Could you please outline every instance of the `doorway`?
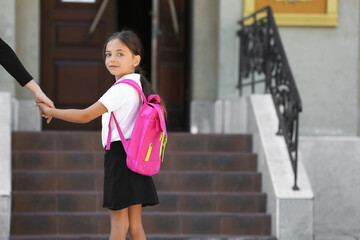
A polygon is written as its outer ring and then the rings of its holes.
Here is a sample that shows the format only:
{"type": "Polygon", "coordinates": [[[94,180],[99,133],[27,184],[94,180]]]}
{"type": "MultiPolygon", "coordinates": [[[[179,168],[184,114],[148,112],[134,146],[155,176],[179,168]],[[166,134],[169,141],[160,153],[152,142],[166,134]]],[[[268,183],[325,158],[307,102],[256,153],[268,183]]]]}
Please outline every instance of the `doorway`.
{"type": "Polygon", "coordinates": [[[130,0],[132,1],[124,0],[117,0],[118,17],[117,21],[118,31],[128,29],[132,30],[137,33],[141,40],[143,47],[143,57],[141,61],[141,66],[145,73],[147,79],[151,82],[151,34],[152,28],[151,24],[152,20],[152,0],[130,0]]]}
{"type": "Polygon", "coordinates": [[[189,131],[189,107],[190,103],[189,94],[189,61],[190,32],[189,23],[190,5],[188,0],[134,0],[130,1],[126,0],[117,0],[118,6],[118,23],[119,29],[125,29],[129,28],[133,30],[138,34],[142,41],[144,51],[143,56],[142,67],[148,80],[149,80],[165,102],[168,114],[167,127],[169,131],[189,131]]]}
{"type": "MultiPolygon", "coordinates": [[[[152,83],[156,90],[165,101],[168,114],[167,125],[168,131],[189,131],[189,75],[189,45],[190,34],[189,21],[189,0],[110,0],[106,9],[90,41],[84,38],[103,1],[99,0],[74,1],[66,0],[41,0],[41,86],[46,94],[54,101],[56,108],[85,108],[96,102],[113,83],[113,78],[107,71],[103,63],[102,54],[103,42],[114,32],[124,29],[134,30],[139,36],[143,45],[143,52],[142,67],[148,80],[152,83]],[[157,24],[154,28],[154,18],[157,24]],[[175,25],[179,28],[176,32],[175,25]]],[[[43,121],[43,130],[100,130],[102,124],[99,118],[87,124],[74,124],[55,119],[48,125],[43,121]]]]}
{"type": "MultiPolygon", "coordinates": [[[[91,25],[104,1],[102,0],[88,0],[84,1],[74,0],[41,0],[41,86],[44,91],[53,102],[57,108],[65,108],[82,109],[87,107],[96,102],[113,83],[113,78],[106,69],[102,55],[103,45],[109,35],[117,29],[116,22],[116,11],[115,2],[110,0],[100,20],[91,37],[87,37],[91,25]]],[[[76,124],[54,119],[48,125],[43,119],[43,130],[97,130],[101,129],[101,119],[99,118],[87,124],[76,124]]]]}

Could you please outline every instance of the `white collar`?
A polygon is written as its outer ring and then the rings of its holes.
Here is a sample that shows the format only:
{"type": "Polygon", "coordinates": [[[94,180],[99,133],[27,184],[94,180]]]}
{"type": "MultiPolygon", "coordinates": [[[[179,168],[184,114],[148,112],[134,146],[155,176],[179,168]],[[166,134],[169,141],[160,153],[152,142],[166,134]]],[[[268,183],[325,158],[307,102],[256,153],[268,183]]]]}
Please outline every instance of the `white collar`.
{"type": "Polygon", "coordinates": [[[116,82],[126,79],[129,79],[134,80],[138,82],[140,81],[140,74],[136,73],[131,73],[133,74],[127,74],[123,76],[118,80],[116,82]]]}

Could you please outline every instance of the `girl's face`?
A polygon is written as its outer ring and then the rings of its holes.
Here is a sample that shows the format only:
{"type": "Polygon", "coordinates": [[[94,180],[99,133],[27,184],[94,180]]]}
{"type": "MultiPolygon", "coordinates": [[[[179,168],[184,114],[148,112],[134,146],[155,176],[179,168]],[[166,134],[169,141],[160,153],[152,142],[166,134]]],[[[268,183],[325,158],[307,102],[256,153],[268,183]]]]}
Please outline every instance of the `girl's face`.
{"type": "Polygon", "coordinates": [[[140,62],[141,57],[138,55],[134,55],[126,45],[121,42],[117,39],[115,39],[108,42],[106,46],[105,55],[105,64],[109,72],[114,75],[116,80],[119,80],[123,75],[134,73],[136,67],[140,62]]]}

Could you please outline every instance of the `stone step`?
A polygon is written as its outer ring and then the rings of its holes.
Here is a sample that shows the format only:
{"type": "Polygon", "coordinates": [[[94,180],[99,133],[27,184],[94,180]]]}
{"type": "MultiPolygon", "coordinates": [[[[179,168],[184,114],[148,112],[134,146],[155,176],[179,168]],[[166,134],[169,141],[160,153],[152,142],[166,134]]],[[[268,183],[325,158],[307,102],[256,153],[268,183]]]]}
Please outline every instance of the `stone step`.
{"type": "MultiPolygon", "coordinates": [[[[184,234],[213,235],[270,235],[270,215],[262,213],[253,214],[223,213],[204,213],[182,212],[144,212],[142,217],[144,229],[147,234],[176,234],[180,235],[184,234]]],[[[11,221],[11,231],[13,236],[28,235],[57,234],[109,234],[109,217],[106,212],[92,213],[75,213],[71,212],[57,213],[49,213],[30,212],[26,213],[13,213],[11,221]]]]}
{"type": "MultiPolygon", "coordinates": [[[[71,150],[96,151],[103,151],[101,140],[100,132],[69,132],[46,131],[44,132],[13,132],[12,139],[12,146],[13,150],[37,150],[42,151],[46,150],[51,151],[71,150]]],[[[251,135],[234,135],[212,134],[197,134],[195,135],[187,133],[169,133],[168,139],[167,150],[172,151],[190,151],[213,152],[251,152],[252,146],[251,135]]]]}
{"type": "MultiPolygon", "coordinates": [[[[209,193],[187,192],[158,192],[160,203],[153,207],[143,208],[143,212],[206,212],[243,213],[264,213],[266,209],[266,195],[261,193],[209,193]]],[[[104,212],[108,211],[101,207],[102,203],[102,192],[56,192],[22,192],[14,191],[12,197],[12,210],[14,213],[31,212],[37,212],[41,213],[48,212],[77,212],[81,213],[88,212],[104,212]]]]}
{"type": "MultiPolygon", "coordinates": [[[[272,236],[263,236],[259,235],[257,236],[251,235],[252,236],[226,235],[192,235],[186,234],[178,235],[172,234],[174,235],[168,234],[146,234],[147,240],[170,240],[174,239],[179,240],[276,240],[276,238],[272,236]]],[[[105,234],[97,234],[91,235],[81,234],[77,235],[69,234],[64,235],[45,235],[25,236],[27,237],[21,236],[13,236],[9,239],[14,240],[71,240],[108,240],[109,236],[105,234]]],[[[126,238],[128,240],[131,238],[126,238]]]]}
{"type": "Polygon", "coordinates": [[[156,185],[156,188],[160,191],[175,191],[220,192],[261,192],[261,174],[254,172],[227,172],[223,173],[213,172],[168,172],[164,171],[157,175],[153,176],[153,179],[156,185]]]}
{"type": "Polygon", "coordinates": [[[276,240],[276,237],[270,236],[259,236],[261,235],[255,236],[254,235],[248,236],[230,235],[224,236],[223,234],[219,236],[220,235],[210,235],[206,236],[202,235],[185,235],[181,236],[173,235],[158,235],[151,234],[147,235],[147,240],[170,240],[174,239],[179,240],[276,240]]]}
{"type": "Polygon", "coordinates": [[[44,131],[40,132],[12,132],[12,149],[24,151],[28,150],[33,151],[64,151],[74,150],[91,151],[103,151],[101,144],[101,137],[100,132],[80,131],[44,131]]]}
{"type": "MultiPolygon", "coordinates": [[[[277,240],[270,235],[271,230],[270,215],[266,214],[266,195],[261,193],[261,174],[256,172],[257,166],[256,155],[251,153],[252,139],[250,135],[229,135],[205,134],[193,135],[186,133],[170,133],[164,161],[159,174],[153,176],[158,192],[161,204],[153,207],[143,208],[143,224],[148,239],[219,240],[277,240]]],[[[13,181],[11,232],[11,239],[25,239],[32,240],[107,239],[110,229],[108,211],[102,208],[103,170],[104,150],[101,145],[100,132],[46,132],[37,133],[19,132],[13,133],[12,172],[13,181]]]]}
{"type": "MultiPolygon", "coordinates": [[[[256,171],[257,165],[256,155],[251,153],[243,152],[216,152],[212,153],[202,152],[182,152],[166,151],[164,161],[161,167],[161,171],[225,171],[256,171]]],[[[16,150],[12,152],[12,169],[15,170],[103,170],[104,152],[102,151],[95,152],[79,151],[24,151],[16,150]]]]}
{"type": "MultiPolygon", "coordinates": [[[[153,177],[156,187],[158,191],[170,191],[225,192],[261,192],[261,174],[254,172],[208,172],[198,171],[185,172],[173,171],[163,171],[153,177]]],[[[103,172],[97,170],[89,171],[57,171],[15,170],[12,174],[12,187],[14,191],[101,191],[103,187],[103,172]]]]}
{"type": "Polygon", "coordinates": [[[161,167],[161,171],[165,170],[174,171],[257,171],[257,158],[256,154],[244,152],[215,152],[211,153],[207,152],[179,152],[167,151],[165,155],[165,159],[163,164],[161,167]]]}
{"type": "Polygon", "coordinates": [[[196,135],[185,133],[172,133],[174,134],[169,134],[169,138],[167,148],[171,151],[189,151],[218,152],[252,152],[252,136],[244,134],[242,135],[235,135],[213,134],[196,134],[196,135]]]}

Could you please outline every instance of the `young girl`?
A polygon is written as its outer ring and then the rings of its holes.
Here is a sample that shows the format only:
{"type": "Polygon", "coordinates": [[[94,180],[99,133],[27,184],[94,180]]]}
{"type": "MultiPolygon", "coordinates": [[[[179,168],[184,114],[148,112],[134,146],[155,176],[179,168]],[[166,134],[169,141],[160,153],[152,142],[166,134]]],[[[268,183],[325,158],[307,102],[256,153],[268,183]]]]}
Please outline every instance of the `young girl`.
{"type": "MultiPolygon", "coordinates": [[[[105,154],[104,171],[104,184],[103,207],[109,209],[111,224],[110,240],[125,240],[128,229],[132,240],[141,240],[146,239],[141,220],[141,211],[143,206],[151,206],[159,203],[155,186],[151,177],[146,176],[135,173],[128,169],[126,165],[126,155],[113,120],[112,135],[110,150],[106,150],[105,154]]],[[[141,97],[137,91],[129,85],[125,84],[117,84],[109,89],[98,101],[89,107],[82,110],[68,109],[67,110],[50,108],[43,104],[36,104],[44,114],[45,118],[52,117],[75,123],[86,123],[102,115],[102,143],[104,148],[106,147],[110,114],[113,111],[126,139],[130,138],[134,126],[135,120],[140,110],[142,103],[141,97]]],[[[140,65],[142,47],[138,37],[133,31],[122,31],[112,35],[106,42],[104,46],[104,54],[106,66],[110,73],[115,76],[115,81],[119,81],[125,79],[131,79],[137,82],[142,89],[146,97],[153,92],[150,85],[141,73],[140,65]]]]}

